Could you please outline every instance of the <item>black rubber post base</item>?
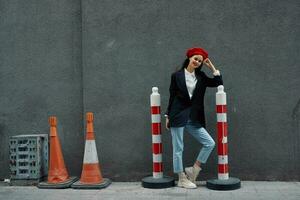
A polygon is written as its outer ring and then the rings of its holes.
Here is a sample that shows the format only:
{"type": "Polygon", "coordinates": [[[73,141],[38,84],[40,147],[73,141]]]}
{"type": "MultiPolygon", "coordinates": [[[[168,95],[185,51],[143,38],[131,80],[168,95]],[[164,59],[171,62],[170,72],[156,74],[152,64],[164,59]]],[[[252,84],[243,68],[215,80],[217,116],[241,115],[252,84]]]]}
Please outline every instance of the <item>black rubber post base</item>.
{"type": "Polygon", "coordinates": [[[70,177],[67,181],[59,183],[54,184],[52,183],[44,182],[40,182],[37,186],[38,188],[43,189],[62,189],[71,187],[71,186],[74,182],[78,180],[78,178],[76,177],[70,177]]]}
{"type": "Polygon", "coordinates": [[[105,179],[104,177],[103,182],[102,182],[98,184],[88,184],[82,183],[79,181],[78,181],[74,183],[73,183],[71,187],[74,189],[102,189],[107,187],[111,184],[111,180],[106,178],[105,179]]]}
{"type": "Polygon", "coordinates": [[[175,182],[174,178],[166,176],[165,176],[162,178],[154,178],[151,176],[150,176],[142,179],[142,186],[145,188],[150,188],[157,189],[173,187],[175,186],[175,182]]]}
{"type": "Polygon", "coordinates": [[[231,177],[230,178],[226,180],[212,179],[207,181],[206,184],[207,188],[214,190],[232,190],[239,189],[241,187],[241,183],[240,179],[231,177]]]}

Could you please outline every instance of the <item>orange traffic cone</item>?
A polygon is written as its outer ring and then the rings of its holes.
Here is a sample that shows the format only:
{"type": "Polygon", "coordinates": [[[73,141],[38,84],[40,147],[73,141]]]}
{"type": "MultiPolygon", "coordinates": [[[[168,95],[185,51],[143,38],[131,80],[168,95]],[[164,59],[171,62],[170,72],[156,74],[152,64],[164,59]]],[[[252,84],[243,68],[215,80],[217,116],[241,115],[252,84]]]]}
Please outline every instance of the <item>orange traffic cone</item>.
{"type": "Polygon", "coordinates": [[[89,111],[86,115],[86,121],[87,129],[85,147],[84,157],[83,164],[82,172],[80,180],[74,183],[73,183],[71,187],[77,189],[99,189],[107,187],[107,186],[112,182],[108,179],[103,178],[101,172],[98,159],[96,146],[94,133],[93,122],[93,113],[89,111]]]}
{"type": "Polygon", "coordinates": [[[61,149],[61,147],[57,133],[57,121],[56,117],[53,116],[49,118],[50,130],[50,156],[48,174],[48,181],[39,183],[38,186],[40,188],[65,188],[70,187],[72,183],[76,181],[78,179],[75,177],[69,177],[64,161],[61,149]]]}

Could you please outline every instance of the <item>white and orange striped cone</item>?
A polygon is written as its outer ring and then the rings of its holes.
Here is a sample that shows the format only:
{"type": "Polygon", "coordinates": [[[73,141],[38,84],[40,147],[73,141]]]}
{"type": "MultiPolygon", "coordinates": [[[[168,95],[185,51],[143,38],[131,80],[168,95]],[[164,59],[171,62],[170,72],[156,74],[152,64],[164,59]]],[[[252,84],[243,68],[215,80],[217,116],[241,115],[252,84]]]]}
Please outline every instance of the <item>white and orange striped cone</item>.
{"type": "Polygon", "coordinates": [[[237,178],[229,177],[228,162],[228,142],[227,144],[228,139],[227,134],[228,134],[227,127],[227,113],[226,94],[224,91],[224,86],[220,85],[216,94],[216,104],[217,120],[218,142],[217,147],[218,145],[218,179],[212,179],[207,181],[207,186],[209,189],[220,190],[232,190],[237,189],[241,187],[241,183],[239,179],[237,178]]]}
{"type": "Polygon", "coordinates": [[[108,179],[103,178],[101,172],[99,163],[98,158],[96,146],[93,125],[93,113],[89,112],[86,115],[86,122],[87,128],[86,139],[84,157],[81,177],[80,180],[72,184],[72,188],[77,189],[101,189],[106,187],[112,182],[108,179]]]}
{"type": "Polygon", "coordinates": [[[151,110],[152,128],[152,146],[153,168],[153,176],[149,176],[142,179],[142,186],[146,188],[166,188],[175,186],[175,182],[174,178],[166,176],[163,175],[162,151],[161,127],[160,98],[160,93],[159,95],[157,86],[152,88],[152,93],[150,97],[151,110]]]}

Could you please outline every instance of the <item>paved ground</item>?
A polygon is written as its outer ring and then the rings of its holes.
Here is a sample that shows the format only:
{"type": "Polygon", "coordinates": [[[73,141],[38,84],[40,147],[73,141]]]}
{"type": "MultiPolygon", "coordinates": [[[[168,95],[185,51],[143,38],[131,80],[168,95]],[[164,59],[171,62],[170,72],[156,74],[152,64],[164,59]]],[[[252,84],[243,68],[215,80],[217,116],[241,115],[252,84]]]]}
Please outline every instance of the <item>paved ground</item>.
{"type": "Polygon", "coordinates": [[[231,191],[216,191],[207,189],[204,182],[200,182],[197,189],[190,190],[176,187],[165,189],[146,189],[142,187],[139,182],[113,182],[108,188],[100,190],[85,190],[63,189],[58,190],[40,189],[30,186],[21,187],[19,186],[0,186],[0,200],[61,200],[59,199],[68,200],[73,200],[82,199],[89,200],[117,199],[124,200],[147,199],[151,200],[162,199],[183,199],[222,200],[290,200],[300,200],[300,182],[278,182],[242,181],[242,188],[231,191]]]}

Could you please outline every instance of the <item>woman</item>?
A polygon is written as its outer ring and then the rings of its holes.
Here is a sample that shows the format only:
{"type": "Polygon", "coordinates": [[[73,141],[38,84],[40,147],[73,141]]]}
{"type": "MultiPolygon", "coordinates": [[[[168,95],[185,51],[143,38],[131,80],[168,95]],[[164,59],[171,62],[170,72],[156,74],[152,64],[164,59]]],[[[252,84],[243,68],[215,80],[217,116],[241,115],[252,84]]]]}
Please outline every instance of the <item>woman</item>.
{"type": "Polygon", "coordinates": [[[211,136],[208,133],[205,128],[204,102],[204,98],[206,87],[216,87],[223,84],[222,78],[219,71],[214,66],[208,57],[208,53],[202,48],[192,48],[187,50],[186,55],[187,57],[183,64],[182,68],[178,71],[172,74],[170,88],[169,87],[170,94],[169,103],[166,115],[166,128],[171,130],[173,150],[173,165],[174,173],[177,173],[179,178],[178,185],[179,187],[190,188],[196,188],[196,179],[201,169],[201,165],[205,163],[214,147],[215,143],[211,136]],[[183,143],[183,137],[184,129],[197,139],[197,141],[203,145],[193,166],[185,168],[185,172],[184,174],[182,161],[183,143]],[[215,78],[208,78],[205,73],[201,71],[203,64],[211,70],[215,78]]]}

